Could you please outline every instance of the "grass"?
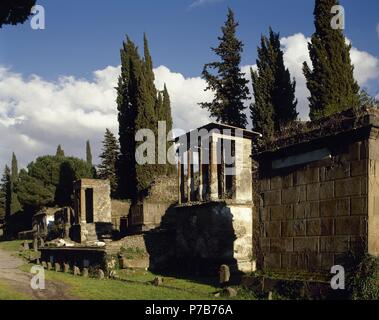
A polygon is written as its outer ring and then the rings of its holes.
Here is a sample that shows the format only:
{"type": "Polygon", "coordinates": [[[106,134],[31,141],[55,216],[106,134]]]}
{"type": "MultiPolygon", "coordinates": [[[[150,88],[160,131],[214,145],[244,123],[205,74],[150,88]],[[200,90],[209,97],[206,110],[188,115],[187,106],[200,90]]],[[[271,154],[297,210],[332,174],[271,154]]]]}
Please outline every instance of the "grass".
{"type": "MultiPolygon", "coordinates": [[[[149,283],[158,275],[145,271],[137,271],[118,270],[120,280],[113,280],[109,279],[101,280],[76,276],[62,272],[46,271],[46,280],[55,281],[67,285],[68,295],[83,300],[217,300],[221,300],[213,295],[220,290],[214,286],[218,283],[216,278],[200,278],[186,279],[164,276],[164,281],[163,286],[156,287],[149,283]]],[[[26,297],[13,292],[9,288],[0,283],[0,299],[7,297],[10,299],[25,299],[26,297]]],[[[0,242],[0,249],[11,251],[17,254],[23,241],[13,241],[9,242],[0,242]]],[[[235,299],[242,300],[246,299],[250,300],[256,298],[250,292],[237,287],[239,294],[235,299]]],[[[20,269],[26,272],[30,272],[31,264],[25,264],[20,269]]]]}
{"type": "Polygon", "coordinates": [[[17,240],[13,241],[4,241],[0,242],[0,249],[17,253],[22,245],[24,241],[25,240],[17,240]]]}
{"type": "Polygon", "coordinates": [[[28,295],[15,291],[11,286],[6,283],[2,281],[0,281],[0,300],[30,300],[30,298],[28,295]]]}

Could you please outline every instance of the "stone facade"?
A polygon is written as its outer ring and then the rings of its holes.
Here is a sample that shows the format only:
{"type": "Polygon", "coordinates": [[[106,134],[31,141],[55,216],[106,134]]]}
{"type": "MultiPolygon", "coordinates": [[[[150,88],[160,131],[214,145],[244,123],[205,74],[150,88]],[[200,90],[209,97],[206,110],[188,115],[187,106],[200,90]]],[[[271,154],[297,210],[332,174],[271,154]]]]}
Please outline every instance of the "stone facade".
{"type": "Polygon", "coordinates": [[[377,117],[365,116],[360,125],[345,123],[343,132],[330,135],[323,135],[316,138],[289,144],[275,150],[261,153],[257,158],[260,165],[258,185],[259,207],[261,263],[264,270],[278,270],[330,272],[332,265],[343,264],[347,253],[364,251],[374,255],[379,255],[379,145],[377,123],[377,117]]]}

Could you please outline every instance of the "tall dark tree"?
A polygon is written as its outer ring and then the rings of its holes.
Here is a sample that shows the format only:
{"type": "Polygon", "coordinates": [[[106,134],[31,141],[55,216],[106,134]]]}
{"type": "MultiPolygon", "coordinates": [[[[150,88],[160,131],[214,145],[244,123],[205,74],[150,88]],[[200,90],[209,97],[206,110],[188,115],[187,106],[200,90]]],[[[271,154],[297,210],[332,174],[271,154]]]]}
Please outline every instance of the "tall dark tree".
{"type": "Polygon", "coordinates": [[[0,190],[1,196],[0,203],[2,207],[1,210],[3,218],[6,220],[11,216],[11,172],[8,166],[5,166],[5,167],[1,181],[1,185],[0,190]]]}
{"type": "Polygon", "coordinates": [[[314,13],[316,30],[308,46],[313,69],[305,61],[303,69],[307,82],[307,86],[311,94],[309,99],[310,105],[310,117],[312,120],[331,115],[349,108],[359,107],[359,87],[353,76],[354,68],[351,61],[350,55],[351,45],[347,44],[342,30],[332,28],[331,23],[333,16],[331,12],[332,7],[339,4],[339,0],[316,0],[314,13]]]}
{"type": "Polygon", "coordinates": [[[88,165],[92,166],[92,155],[90,142],[91,141],[87,140],[86,145],[86,161],[88,165]]]}
{"type": "MultiPolygon", "coordinates": [[[[167,88],[165,83],[163,93],[163,99],[162,103],[164,112],[163,113],[163,118],[164,118],[166,122],[166,126],[167,134],[168,134],[172,131],[173,127],[173,123],[171,107],[170,96],[167,88]]],[[[174,174],[176,170],[174,165],[169,163],[169,158],[174,158],[174,154],[169,154],[174,152],[173,151],[173,143],[172,139],[173,139],[172,133],[168,138],[171,140],[167,142],[167,149],[166,153],[167,157],[166,172],[164,172],[168,175],[174,174]]]]}
{"type": "Polygon", "coordinates": [[[296,111],[297,101],[295,97],[295,92],[296,84],[295,80],[291,81],[290,73],[284,64],[283,52],[280,46],[280,38],[279,33],[275,33],[270,27],[269,37],[261,36],[261,47],[258,48],[257,71],[251,71],[252,77],[252,82],[255,100],[250,108],[252,121],[255,130],[259,131],[265,136],[271,136],[273,133],[289,123],[296,120],[298,114],[296,111]]]}
{"type": "Polygon", "coordinates": [[[65,157],[65,155],[64,151],[61,146],[62,145],[58,145],[56,153],[56,157],[65,157]]]}
{"type": "Polygon", "coordinates": [[[22,208],[20,203],[16,192],[15,189],[18,182],[19,175],[18,166],[18,162],[15,154],[13,152],[12,156],[11,169],[11,205],[10,203],[11,210],[11,214],[13,214],[19,212],[22,208]]]}
{"type": "Polygon", "coordinates": [[[221,42],[217,48],[211,48],[216,55],[220,57],[221,61],[205,64],[202,76],[208,83],[206,90],[213,90],[216,96],[212,102],[200,103],[201,107],[207,109],[210,113],[211,117],[213,117],[219,122],[234,126],[245,128],[247,123],[244,101],[248,99],[249,95],[248,83],[240,69],[241,55],[243,48],[243,44],[236,36],[236,30],[239,24],[235,21],[233,12],[229,7],[227,20],[222,28],[222,36],[217,39],[221,42]]]}
{"type": "Polygon", "coordinates": [[[140,62],[137,48],[133,42],[128,37],[120,51],[121,61],[121,73],[118,80],[117,95],[119,134],[120,153],[117,165],[117,178],[118,196],[121,198],[131,198],[135,197],[135,191],[134,187],[136,183],[135,166],[135,150],[136,146],[135,139],[135,121],[137,113],[136,102],[136,76],[132,74],[132,66],[140,62]]]}
{"type": "Polygon", "coordinates": [[[31,14],[32,7],[36,4],[36,0],[2,0],[0,3],[0,29],[4,25],[14,25],[25,22],[31,14]]]}
{"type": "Polygon", "coordinates": [[[115,196],[117,191],[117,177],[116,166],[119,153],[119,146],[116,138],[112,132],[108,129],[106,129],[103,142],[102,151],[100,158],[102,159],[101,163],[98,167],[98,177],[101,179],[110,179],[111,191],[112,196],[115,196]]]}
{"type": "MultiPolygon", "coordinates": [[[[119,197],[124,198],[136,198],[145,193],[156,177],[161,174],[159,165],[154,164],[146,164],[142,165],[138,164],[135,155],[141,144],[145,144],[147,141],[135,141],[135,136],[138,131],[142,129],[149,129],[157,137],[158,128],[157,125],[160,114],[166,114],[163,109],[163,97],[156,89],[154,81],[153,65],[146,36],[144,38],[144,58],[140,57],[137,48],[129,38],[125,41],[121,50],[121,73],[119,80],[117,89],[118,95],[117,99],[118,109],[120,156],[117,164],[118,190],[119,197]]],[[[158,151],[155,147],[155,156],[158,151]]]]}

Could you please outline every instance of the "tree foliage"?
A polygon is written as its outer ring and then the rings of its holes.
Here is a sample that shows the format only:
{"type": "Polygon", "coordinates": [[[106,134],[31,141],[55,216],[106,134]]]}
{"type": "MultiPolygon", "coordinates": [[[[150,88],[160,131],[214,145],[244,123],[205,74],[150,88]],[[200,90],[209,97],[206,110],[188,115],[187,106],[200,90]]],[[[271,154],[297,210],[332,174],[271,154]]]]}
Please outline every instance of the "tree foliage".
{"type": "Polygon", "coordinates": [[[298,115],[296,111],[297,101],[295,97],[295,90],[296,84],[295,80],[291,81],[291,77],[289,71],[284,64],[283,52],[280,45],[279,33],[274,33],[270,27],[269,37],[261,36],[261,47],[258,48],[257,71],[251,70],[253,88],[255,101],[250,108],[252,121],[254,129],[262,133],[265,137],[272,136],[274,132],[291,122],[296,120],[298,115]]]}
{"type": "Polygon", "coordinates": [[[116,169],[117,161],[119,153],[119,147],[118,142],[116,138],[112,132],[108,129],[106,129],[103,142],[102,152],[100,156],[101,163],[98,167],[98,177],[101,179],[109,179],[111,187],[111,192],[112,196],[115,196],[117,191],[117,173],[116,169]]]}
{"type": "Polygon", "coordinates": [[[236,36],[236,30],[239,24],[235,21],[233,12],[229,7],[227,20],[222,28],[222,36],[217,39],[221,42],[217,48],[211,48],[216,55],[220,57],[221,61],[205,64],[202,76],[206,81],[208,85],[206,90],[212,90],[215,94],[215,99],[211,102],[200,103],[201,107],[207,109],[214,118],[219,122],[238,127],[245,128],[247,123],[244,101],[248,99],[249,95],[248,83],[240,69],[241,55],[243,48],[243,44],[236,36]]]}
{"type": "Polygon", "coordinates": [[[311,94],[309,98],[310,106],[310,116],[311,120],[317,119],[337,113],[347,109],[359,106],[359,87],[353,76],[354,67],[352,65],[350,56],[351,44],[347,44],[343,32],[332,28],[331,23],[333,16],[331,12],[332,7],[340,3],[336,0],[316,0],[314,13],[316,30],[308,46],[313,69],[305,62],[303,68],[304,74],[307,81],[307,86],[311,94]]]}
{"type": "Polygon", "coordinates": [[[0,29],[4,25],[14,25],[25,22],[31,14],[32,7],[36,4],[36,0],[1,0],[0,5],[0,29]]]}
{"type": "MultiPolygon", "coordinates": [[[[153,64],[146,35],[144,37],[144,58],[140,57],[137,46],[127,37],[121,50],[121,74],[118,81],[117,94],[118,115],[119,127],[119,136],[120,154],[117,165],[117,176],[118,196],[121,198],[137,198],[145,193],[157,176],[168,173],[167,165],[147,164],[141,165],[137,163],[135,155],[137,148],[147,141],[135,141],[135,136],[138,131],[142,129],[147,129],[152,131],[156,139],[158,135],[158,120],[166,121],[172,128],[172,122],[170,104],[167,89],[162,93],[156,89],[154,82],[153,64]]],[[[155,157],[157,154],[157,148],[155,148],[155,157]]]]}
{"type": "Polygon", "coordinates": [[[57,205],[62,206],[71,205],[71,199],[73,182],[82,178],[92,178],[92,168],[83,160],[71,157],[53,156],[43,156],[38,158],[33,162],[28,165],[27,170],[21,170],[16,188],[18,196],[22,205],[30,208],[37,209],[43,206],[50,206],[57,205]]]}

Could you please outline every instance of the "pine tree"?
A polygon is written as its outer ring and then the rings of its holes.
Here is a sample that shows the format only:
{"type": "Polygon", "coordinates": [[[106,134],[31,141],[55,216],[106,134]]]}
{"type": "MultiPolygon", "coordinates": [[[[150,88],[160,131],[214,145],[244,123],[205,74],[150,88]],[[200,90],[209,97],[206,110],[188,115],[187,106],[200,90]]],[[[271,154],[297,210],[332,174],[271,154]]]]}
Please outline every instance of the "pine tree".
{"type": "Polygon", "coordinates": [[[201,107],[207,109],[212,117],[216,118],[216,121],[233,126],[245,128],[247,123],[245,111],[244,101],[248,99],[249,95],[248,83],[240,69],[241,55],[243,48],[243,44],[236,36],[236,29],[239,25],[235,21],[233,12],[229,7],[227,20],[222,28],[222,37],[217,38],[220,42],[219,46],[211,49],[220,57],[221,62],[216,62],[205,64],[202,76],[207,82],[208,85],[206,89],[214,91],[215,97],[213,101],[209,103],[200,103],[201,107]],[[210,69],[214,69],[215,73],[210,72],[210,69]]]}
{"type": "Polygon", "coordinates": [[[15,192],[15,188],[18,181],[19,172],[18,171],[18,162],[15,154],[13,152],[12,156],[11,173],[10,180],[11,178],[11,195],[10,202],[11,200],[10,208],[12,216],[15,213],[19,212],[22,208],[17,196],[17,193],[15,192]]]}
{"type": "Polygon", "coordinates": [[[307,86],[311,94],[309,99],[310,105],[310,118],[312,120],[331,115],[342,111],[349,108],[354,108],[359,106],[359,87],[353,76],[354,67],[351,62],[350,54],[351,44],[346,44],[344,34],[340,29],[336,30],[331,27],[331,23],[333,16],[331,12],[332,7],[339,4],[338,0],[316,0],[314,13],[316,30],[308,46],[313,67],[313,69],[305,62],[303,67],[303,71],[307,81],[307,86]]]}
{"type": "Polygon", "coordinates": [[[250,108],[253,125],[255,129],[260,132],[266,137],[270,137],[273,133],[297,118],[298,114],[296,111],[297,100],[295,98],[295,90],[296,84],[295,80],[291,81],[289,70],[285,68],[283,54],[280,45],[280,38],[279,33],[274,33],[270,27],[269,38],[265,36],[261,36],[261,47],[258,48],[257,71],[251,71],[253,88],[255,101],[250,108]]]}
{"type": "Polygon", "coordinates": [[[87,164],[91,166],[92,168],[92,154],[91,149],[90,142],[91,141],[87,140],[86,145],[86,160],[87,164]]]}
{"type": "Polygon", "coordinates": [[[102,160],[101,164],[98,167],[98,177],[101,179],[109,179],[111,186],[111,192],[112,196],[115,196],[117,189],[117,177],[116,166],[119,153],[119,148],[117,140],[113,133],[108,129],[106,129],[103,142],[102,152],[100,156],[102,160]]]}
{"type": "Polygon", "coordinates": [[[62,145],[58,145],[56,153],[56,157],[65,157],[65,155],[64,151],[61,146],[62,145]]]}
{"type": "Polygon", "coordinates": [[[1,204],[3,207],[5,221],[6,220],[11,216],[11,172],[8,166],[5,166],[4,172],[1,181],[1,204]]]}

